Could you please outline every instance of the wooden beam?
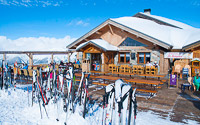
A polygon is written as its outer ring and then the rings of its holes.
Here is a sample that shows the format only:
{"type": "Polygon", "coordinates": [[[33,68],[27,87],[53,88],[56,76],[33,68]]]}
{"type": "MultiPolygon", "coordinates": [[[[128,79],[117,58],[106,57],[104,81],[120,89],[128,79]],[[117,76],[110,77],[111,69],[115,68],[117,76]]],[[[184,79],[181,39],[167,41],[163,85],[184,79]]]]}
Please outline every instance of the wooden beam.
{"type": "Polygon", "coordinates": [[[112,35],[114,34],[112,28],[110,24],[108,25],[112,35]]]}
{"type": "Polygon", "coordinates": [[[86,42],[90,40],[87,39],[84,39],[86,42]]]}
{"type": "Polygon", "coordinates": [[[94,32],[99,35],[103,33],[99,31],[96,31],[98,32],[94,32]]]}

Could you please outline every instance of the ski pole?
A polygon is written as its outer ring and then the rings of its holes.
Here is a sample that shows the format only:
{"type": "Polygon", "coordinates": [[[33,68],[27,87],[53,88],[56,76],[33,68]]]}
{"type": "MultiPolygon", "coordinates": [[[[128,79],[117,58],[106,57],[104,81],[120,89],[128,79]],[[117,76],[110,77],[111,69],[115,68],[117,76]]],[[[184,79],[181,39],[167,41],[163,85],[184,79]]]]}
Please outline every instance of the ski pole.
{"type": "Polygon", "coordinates": [[[4,73],[3,62],[5,60],[2,60],[2,78],[1,89],[3,89],[3,81],[4,83],[3,78],[4,73]]]}
{"type": "Polygon", "coordinates": [[[131,120],[132,106],[132,101],[133,103],[132,98],[132,94],[133,92],[132,87],[129,92],[129,112],[128,121],[128,125],[130,125],[131,120]]]}

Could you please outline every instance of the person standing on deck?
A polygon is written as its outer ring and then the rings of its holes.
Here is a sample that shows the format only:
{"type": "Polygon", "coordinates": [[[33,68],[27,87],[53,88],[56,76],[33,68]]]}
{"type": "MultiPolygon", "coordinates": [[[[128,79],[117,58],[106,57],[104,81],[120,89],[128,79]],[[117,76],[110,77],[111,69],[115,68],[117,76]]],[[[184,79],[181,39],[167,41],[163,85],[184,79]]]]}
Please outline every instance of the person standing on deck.
{"type": "Polygon", "coordinates": [[[200,78],[198,72],[194,78],[194,81],[193,82],[196,87],[196,91],[199,91],[200,83],[200,78]]]}

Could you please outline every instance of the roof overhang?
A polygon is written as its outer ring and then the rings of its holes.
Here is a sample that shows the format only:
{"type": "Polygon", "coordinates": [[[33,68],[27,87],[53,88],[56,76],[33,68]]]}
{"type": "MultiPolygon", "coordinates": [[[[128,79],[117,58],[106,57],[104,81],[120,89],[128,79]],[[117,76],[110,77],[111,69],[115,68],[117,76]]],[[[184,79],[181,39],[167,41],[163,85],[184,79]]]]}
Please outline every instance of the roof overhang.
{"type": "Polygon", "coordinates": [[[119,48],[114,46],[110,44],[106,41],[104,40],[100,40],[100,38],[98,42],[99,42],[99,43],[96,42],[93,41],[95,40],[91,40],[81,44],[77,47],[76,51],[79,51],[83,48],[89,45],[93,45],[98,48],[99,48],[104,51],[118,51],[119,49],[119,48]],[[105,44],[103,47],[103,44],[106,43],[106,47],[105,44]],[[102,43],[100,42],[104,42],[102,43]]]}
{"type": "Polygon", "coordinates": [[[187,51],[200,46],[200,40],[193,43],[185,46],[181,49],[187,51]]]}
{"type": "Polygon", "coordinates": [[[172,47],[172,46],[162,41],[152,37],[148,35],[136,30],[121,24],[110,19],[107,20],[98,26],[87,33],[67,46],[65,47],[70,49],[77,44],[93,34],[99,30],[107,25],[112,25],[119,28],[132,34],[137,35],[137,36],[142,38],[148,41],[154,43],[152,44],[156,44],[166,49],[171,49],[172,47]]]}

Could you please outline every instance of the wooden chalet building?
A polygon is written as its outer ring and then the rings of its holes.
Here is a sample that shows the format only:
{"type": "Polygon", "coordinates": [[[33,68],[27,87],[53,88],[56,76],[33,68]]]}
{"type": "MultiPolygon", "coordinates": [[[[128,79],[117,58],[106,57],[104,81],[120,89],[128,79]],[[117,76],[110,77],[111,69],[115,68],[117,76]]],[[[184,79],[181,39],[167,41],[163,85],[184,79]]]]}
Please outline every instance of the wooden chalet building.
{"type": "MultiPolygon", "coordinates": [[[[68,49],[74,49],[81,54],[77,56],[82,62],[83,66],[88,66],[89,70],[92,70],[91,65],[96,62],[100,63],[100,71],[108,71],[108,64],[113,64],[120,65],[124,64],[133,65],[143,65],[147,63],[147,61],[154,63],[155,61],[160,65],[158,70],[160,74],[167,74],[170,66],[170,56],[173,58],[190,60],[194,57],[191,57],[192,53],[189,52],[193,51],[197,51],[199,53],[200,47],[200,29],[195,28],[180,22],[169,19],[163,17],[152,15],[150,14],[150,10],[145,10],[145,12],[140,12],[132,16],[128,17],[122,17],[113,19],[109,19],[104,22],[93,29],[72,43],[67,46],[68,49]],[[182,57],[182,55],[190,53],[189,57],[182,57]]],[[[200,58],[200,54],[194,54],[196,57],[200,58]]]]}

